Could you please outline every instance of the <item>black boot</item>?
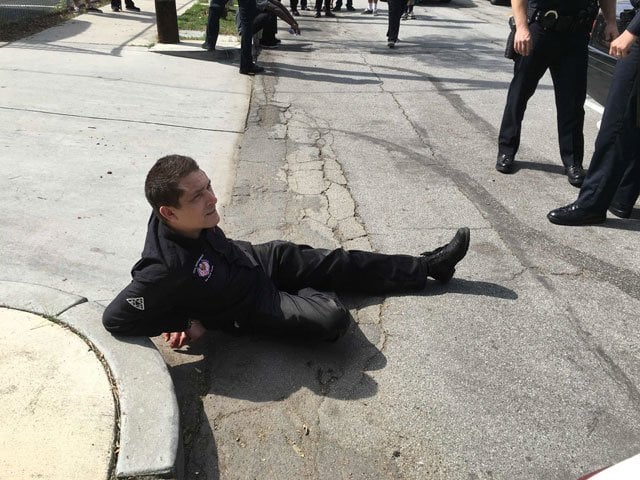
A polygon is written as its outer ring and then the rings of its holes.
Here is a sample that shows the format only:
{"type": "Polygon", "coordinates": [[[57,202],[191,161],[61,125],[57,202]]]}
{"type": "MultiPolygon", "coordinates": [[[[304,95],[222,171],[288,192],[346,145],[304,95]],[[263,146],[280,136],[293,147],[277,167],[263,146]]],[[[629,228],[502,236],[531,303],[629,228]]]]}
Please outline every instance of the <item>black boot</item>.
{"type": "Polygon", "coordinates": [[[575,187],[580,188],[584,180],[586,173],[584,169],[579,165],[573,165],[569,167],[565,167],[565,172],[567,176],[568,180],[571,185],[575,187]]]}
{"type": "Polygon", "coordinates": [[[601,224],[606,220],[606,212],[601,212],[593,211],[583,207],[577,203],[573,203],[553,210],[548,213],[547,217],[550,222],[558,225],[575,226],[601,224]]]}
{"type": "Polygon", "coordinates": [[[438,248],[431,252],[425,252],[421,254],[427,261],[427,275],[442,283],[446,283],[453,277],[456,265],[466,254],[468,250],[470,241],[470,231],[468,227],[459,228],[454,238],[448,244],[438,248]]]}

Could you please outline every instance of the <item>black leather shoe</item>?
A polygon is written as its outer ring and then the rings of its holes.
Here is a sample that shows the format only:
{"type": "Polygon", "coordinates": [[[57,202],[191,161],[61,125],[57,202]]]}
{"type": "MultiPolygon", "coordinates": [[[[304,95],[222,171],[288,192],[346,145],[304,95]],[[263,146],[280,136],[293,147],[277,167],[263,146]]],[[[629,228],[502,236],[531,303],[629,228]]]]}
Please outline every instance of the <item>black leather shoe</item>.
{"type": "Polygon", "coordinates": [[[140,12],[140,8],[136,6],[132,3],[130,4],[125,6],[125,9],[129,11],[140,12]]]}
{"type": "Polygon", "coordinates": [[[588,210],[573,202],[572,204],[550,211],[547,216],[550,222],[558,225],[575,226],[600,224],[605,222],[606,218],[606,212],[599,213],[588,210]]]}
{"type": "Polygon", "coordinates": [[[631,217],[633,209],[633,207],[624,206],[619,204],[614,204],[612,203],[608,209],[612,214],[620,218],[627,219],[631,217]]]}
{"type": "Polygon", "coordinates": [[[335,7],[331,10],[334,12],[339,12],[341,11],[341,7],[335,7]]]}
{"type": "Polygon", "coordinates": [[[352,12],[357,10],[352,6],[348,6],[346,7],[347,11],[351,11],[352,12]]]}
{"type": "Polygon", "coordinates": [[[336,15],[334,14],[329,10],[325,12],[325,17],[336,17],[336,15]]]}
{"type": "Polygon", "coordinates": [[[298,10],[292,10],[291,13],[294,16],[300,16],[300,14],[298,10]]]}
{"type": "Polygon", "coordinates": [[[253,66],[246,69],[240,69],[240,73],[246,75],[255,75],[259,73],[261,73],[265,71],[264,67],[259,66],[257,65],[253,65],[253,66]]]}
{"type": "Polygon", "coordinates": [[[567,176],[569,183],[573,186],[579,188],[582,184],[586,175],[585,171],[582,167],[578,166],[572,166],[568,167],[565,167],[565,172],[567,176]]]}
{"type": "Polygon", "coordinates": [[[466,254],[468,250],[470,241],[470,231],[468,227],[459,228],[454,238],[449,243],[430,252],[425,252],[421,254],[427,261],[428,276],[429,276],[442,283],[446,283],[453,277],[456,265],[466,254]]]}
{"type": "Polygon", "coordinates": [[[496,170],[500,172],[505,174],[509,174],[513,173],[514,167],[515,159],[513,155],[503,154],[498,154],[496,164],[496,170]]]}
{"type": "Polygon", "coordinates": [[[315,18],[319,18],[321,17],[321,13],[320,12],[316,12],[314,16],[315,18]]]}

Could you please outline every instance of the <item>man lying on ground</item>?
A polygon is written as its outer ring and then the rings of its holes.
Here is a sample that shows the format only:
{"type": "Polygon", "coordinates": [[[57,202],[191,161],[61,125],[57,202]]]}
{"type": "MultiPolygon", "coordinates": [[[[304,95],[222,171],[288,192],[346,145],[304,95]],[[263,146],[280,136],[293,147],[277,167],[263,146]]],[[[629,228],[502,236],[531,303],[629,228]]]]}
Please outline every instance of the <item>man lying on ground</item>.
{"type": "Polygon", "coordinates": [[[467,253],[470,237],[469,228],[460,228],[450,243],[419,256],[382,254],[373,252],[318,249],[283,241],[275,241],[254,245],[248,242],[228,239],[218,226],[220,218],[210,180],[193,159],[178,154],[160,158],[149,172],[145,184],[146,197],[153,209],[141,259],[132,268],[133,280],[111,303],[104,312],[103,325],[113,334],[155,336],[163,333],[174,349],[198,341],[207,329],[255,331],[297,335],[330,341],[338,339],[347,329],[350,321],[349,311],[332,291],[380,294],[418,291],[425,288],[428,276],[444,284],[452,278],[456,265],[467,253]]]}

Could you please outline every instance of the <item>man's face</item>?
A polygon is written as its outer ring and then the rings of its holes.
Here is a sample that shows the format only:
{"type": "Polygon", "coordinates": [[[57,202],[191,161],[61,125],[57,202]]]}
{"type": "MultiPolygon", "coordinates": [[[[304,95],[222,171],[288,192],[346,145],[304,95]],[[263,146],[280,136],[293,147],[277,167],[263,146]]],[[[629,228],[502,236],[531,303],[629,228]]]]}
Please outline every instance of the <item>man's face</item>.
{"type": "Polygon", "coordinates": [[[161,207],[160,212],[167,221],[168,225],[178,233],[191,238],[198,238],[202,229],[215,227],[220,222],[220,216],[216,209],[217,199],[213,192],[209,178],[201,169],[189,174],[180,181],[179,185],[183,192],[180,198],[179,207],[161,207]]]}

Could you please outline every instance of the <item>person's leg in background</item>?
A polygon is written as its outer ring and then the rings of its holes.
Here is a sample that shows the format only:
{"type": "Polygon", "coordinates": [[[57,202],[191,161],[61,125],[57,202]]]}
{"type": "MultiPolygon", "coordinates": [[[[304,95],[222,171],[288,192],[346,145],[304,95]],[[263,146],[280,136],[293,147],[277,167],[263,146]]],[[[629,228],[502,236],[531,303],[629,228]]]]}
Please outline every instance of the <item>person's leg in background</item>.
{"type": "Polygon", "coordinates": [[[261,67],[257,66],[253,61],[252,48],[253,32],[253,22],[257,13],[257,9],[255,0],[238,0],[238,13],[240,18],[241,38],[240,74],[253,75],[265,70],[261,67]]]}
{"type": "Polygon", "coordinates": [[[209,5],[208,20],[205,41],[202,45],[202,48],[211,51],[215,50],[216,45],[219,33],[219,26],[220,18],[224,15],[226,0],[211,0],[209,5]]]}

